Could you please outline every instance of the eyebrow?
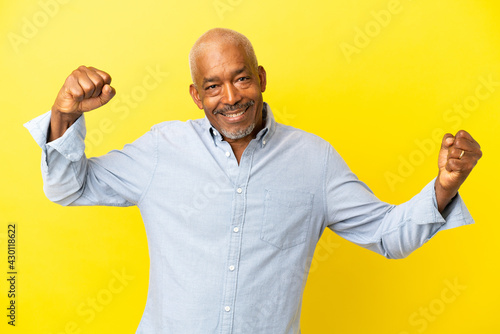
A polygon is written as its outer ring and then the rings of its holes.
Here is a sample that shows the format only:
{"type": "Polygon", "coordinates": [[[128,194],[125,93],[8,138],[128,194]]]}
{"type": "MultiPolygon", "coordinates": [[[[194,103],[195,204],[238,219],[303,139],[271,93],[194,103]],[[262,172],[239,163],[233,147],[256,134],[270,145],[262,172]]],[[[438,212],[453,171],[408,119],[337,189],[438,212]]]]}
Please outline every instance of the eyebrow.
{"type": "MultiPolygon", "coordinates": [[[[214,77],[204,78],[203,81],[203,85],[210,82],[220,81],[220,78],[216,76],[214,77]]],[[[232,76],[235,76],[242,73],[242,72],[246,71],[246,66],[243,67],[232,72],[232,76]]]]}

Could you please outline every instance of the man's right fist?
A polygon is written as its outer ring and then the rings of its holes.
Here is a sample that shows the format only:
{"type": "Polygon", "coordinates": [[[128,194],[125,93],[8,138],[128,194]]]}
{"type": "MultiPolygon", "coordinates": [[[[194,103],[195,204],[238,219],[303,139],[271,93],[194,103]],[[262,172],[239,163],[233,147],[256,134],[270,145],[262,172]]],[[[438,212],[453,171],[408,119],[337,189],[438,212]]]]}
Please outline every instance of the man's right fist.
{"type": "Polygon", "coordinates": [[[110,86],[111,78],[109,74],[93,67],[80,66],[75,70],[68,77],[59,92],[52,108],[52,112],[60,112],[72,118],[77,118],[83,113],[101,107],[112,99],[116,93],[114,88],[110,86]]]}
{"type": "Polygon", "coordinates": [[[116,93],[114,88],[110,86],[111,78],[107,73],[92,67],[80,66],[78,69],[74,70],[66,80],[59,92],[51,110],[51,121],[47,137],[47,142],[55,140],[61,137],[70,126],[85,112],[101,107],[112,99],[116,93]]]}

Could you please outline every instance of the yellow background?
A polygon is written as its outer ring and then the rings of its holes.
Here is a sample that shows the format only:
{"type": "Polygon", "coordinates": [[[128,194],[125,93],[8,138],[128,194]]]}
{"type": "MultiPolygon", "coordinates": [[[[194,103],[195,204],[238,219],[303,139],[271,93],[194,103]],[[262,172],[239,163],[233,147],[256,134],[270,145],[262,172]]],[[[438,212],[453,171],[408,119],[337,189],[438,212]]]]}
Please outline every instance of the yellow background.
{"type": "Polygon", "coordinates": [[[498,310],[500,274],[498,270],[498,169],[500,154],[496,134],[499,130],[500,86],[480,88],[482,79],[500,82],[500,4],[490,0],[460,1],[452,0],[252,1],[248,0],[170,1],[24,0],[4,2],[0,5],[1,64],[0,95],[1,184],[0,201],[0,333],[134,333],[145,305],[149,265],[145,231],[137,208],[63,208],[48,201],[43,194],[39,165],[40,151],[22,124],[49,109],[66,76],[79,65],[95,66],[110,73],[118,93],[114,102],[87,115],[88,131],[94,130],[87,155],[99,155],[132,141],[158,121],[204,117],[187,94],[190,81],[187,55],[196,38],[209,28],[220,26],[239,30],[253,42],[260,63],[268,70],[268,89],[264,96],[281,122],[315,133],[332,143],[353,170],[383,200],[396,204],[408,200],[437,174],[438,145],[432,133],[454,132],[463,127],[482,145],[484,156],[460,191],[477,224],[439,233],[437,237],[406,259],[391,261],[351,244],[326,230],[315,254],[304,297],[301,326],[303,333],[381,333],[385,334],[444,333],[499,333],[498,310]],[[16,328],[7,325],[7,260],[6,235],[8,222],[17,222],[18,287],[16,328]],[[143,87],[149,70],[166,72],[153,90],[143,87]],[[453,110],[455,104],[468,103],[471,110],[461,114],[453,110]],[[447,286],[455,281],[462,287],[454,294],[447,286]],[[120,114],[117,103],[124,107],[126,95],[133,100],[120,114]],[[116,272],[125,273],[127,278],[121,282],[116,279],[116,272]],[[431,316],[420,315],[427,309],[431,316]]]}

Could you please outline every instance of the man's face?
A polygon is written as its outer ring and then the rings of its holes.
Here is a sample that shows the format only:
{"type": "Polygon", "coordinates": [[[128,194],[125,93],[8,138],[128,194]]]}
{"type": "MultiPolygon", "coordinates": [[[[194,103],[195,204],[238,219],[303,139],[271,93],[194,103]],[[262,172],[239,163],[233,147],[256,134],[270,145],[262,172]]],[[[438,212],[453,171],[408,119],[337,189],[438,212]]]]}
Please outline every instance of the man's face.
{"type": "Polygon", "coordinates": [[[206,115],[210,122],[228,141],[234,140],[253,138],[262,127],[262,115],[263,101],[262,94],[265,90],[266,84],[266,74],[264,68],[260,66],[256,69],[252,67],[250,60],[246,57],[243,47],[229,44],[219,44],[215,42],[210,46],[205,48],[203,52],[196,60],[197,72],[194,79],[196,86],[190,85],[190,92],[194,101],[200,109],[204,109],[206,115]]]}

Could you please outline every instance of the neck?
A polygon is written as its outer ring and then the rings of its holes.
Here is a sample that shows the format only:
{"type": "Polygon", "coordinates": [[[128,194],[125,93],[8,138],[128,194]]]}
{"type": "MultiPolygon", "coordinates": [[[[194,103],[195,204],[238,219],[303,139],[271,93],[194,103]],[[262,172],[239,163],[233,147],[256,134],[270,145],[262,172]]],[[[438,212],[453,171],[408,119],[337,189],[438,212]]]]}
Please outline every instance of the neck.
{"type": "Polygon", "coordinates": [[[252,139],[256,138],[257,134],[263,129],[263,122],[261,119],[261,121],[257,123],[252,133],[242,138],[238,139],[233,139],[227,138],[223,136],[223,139],[229,143],[237,160],[238,164],[240,163],[241,157],[245,150],[248,145],[252,139]]]}
{"type": "Polygon", "coordinates": [[[228,141],[237,160],[238,164],[239,165],[241,158],[241,157],[252,138],[251,138],[248,140],[243,141],[243,139],[235,141],[232,142],[228,141]]]}

